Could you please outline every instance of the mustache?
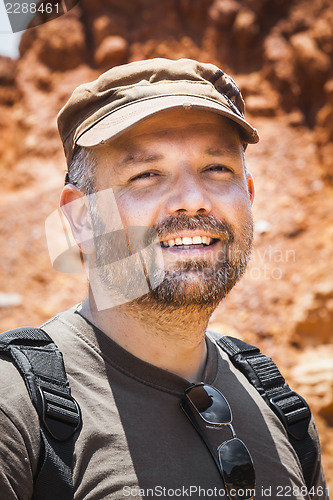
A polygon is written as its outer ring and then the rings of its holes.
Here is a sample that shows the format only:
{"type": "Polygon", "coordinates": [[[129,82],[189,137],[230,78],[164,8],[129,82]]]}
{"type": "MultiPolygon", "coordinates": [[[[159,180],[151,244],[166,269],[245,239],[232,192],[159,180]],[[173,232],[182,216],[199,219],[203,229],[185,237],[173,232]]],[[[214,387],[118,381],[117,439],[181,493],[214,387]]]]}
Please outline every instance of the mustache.
{"type": "Polygon", "coordinates": [[[105,227],[104,223],[100,218],[95,216],[93,221],[94,229],[94,243],[99,255],[106,255],[108,252],[108,261],[112,262],[126,257],[130,254],[137,252],[152,244],[167,238],[171,235],[175,236],[183,231],[198,231],[207,232],[212,238],[221,239],[227,244],[233,243],[235,239],[234,231],[231,225],[226,222],[211,215],[200,214],[189,216],[182,214],[167,217],[159,223],[149,227],[139,226],[128,226],[118,230],[104,233],[105,227]]]}
{"type": "Polygon", "coordinates": [[[234,232],[230,224],[211,215],[198,214],[193,216],[189,216],[182,214],[175,216],[170,216],[157,225],[153,226],[153,230],[158,234],[160,240],[166,238],[172,234],[174,235],[180,233],[185,230],[194,231],[201,230],[204,232],[208,232],[213,238],[225,240],[230,243],[234,241],[234,232]]]}

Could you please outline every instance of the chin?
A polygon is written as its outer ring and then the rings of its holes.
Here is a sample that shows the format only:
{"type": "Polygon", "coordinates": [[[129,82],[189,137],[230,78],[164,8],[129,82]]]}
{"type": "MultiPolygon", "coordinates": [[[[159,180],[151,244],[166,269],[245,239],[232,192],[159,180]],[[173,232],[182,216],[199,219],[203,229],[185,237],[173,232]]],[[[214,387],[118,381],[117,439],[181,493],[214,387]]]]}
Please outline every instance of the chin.
{"type": "Polygon", "coordinates": [[[166,272],[164,279],[159,285],[146,296],[146,300],[150,302],[154,301],[160,304],[172,306],[206,306],[214,309],[219,303],[231,290],[240,278],[243,272],[235,272],[233,268],[231,274],[229,269],[223,268],[216,272],[208,269],[197,271],[192,270],[187,272],[171,271],[166,272]]]}

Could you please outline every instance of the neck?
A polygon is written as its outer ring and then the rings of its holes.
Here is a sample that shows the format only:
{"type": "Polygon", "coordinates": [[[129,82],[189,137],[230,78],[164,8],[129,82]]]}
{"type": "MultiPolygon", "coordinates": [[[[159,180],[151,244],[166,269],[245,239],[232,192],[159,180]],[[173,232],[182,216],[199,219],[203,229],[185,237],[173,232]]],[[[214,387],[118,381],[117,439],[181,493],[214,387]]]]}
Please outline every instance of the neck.
{"type": "Polygon", "coordinates": [[[92,295],[90,293],[88,298],[82,305],[81,314],[126,350],[142,360],[171,372],[190,381],[200,381],[205,367],[206,356],[205,331],[213,308],[197,306],[174,306],[157,304],[148,306],[139,301],[135,301],[98,312],[96,307],[92,295]]]}

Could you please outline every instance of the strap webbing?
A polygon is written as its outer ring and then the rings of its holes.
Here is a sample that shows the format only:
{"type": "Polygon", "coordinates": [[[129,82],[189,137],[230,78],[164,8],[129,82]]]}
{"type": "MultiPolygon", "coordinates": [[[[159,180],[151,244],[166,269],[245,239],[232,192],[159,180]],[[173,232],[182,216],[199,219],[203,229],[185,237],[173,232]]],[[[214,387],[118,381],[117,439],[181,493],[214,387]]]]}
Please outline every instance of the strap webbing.
{"type": "Polygon", "coordinates": [[[78,404],[71,395],[69,383],[67,378],[61,353],[51,339],[43,330],[25,327],[0,334],[0,352],[10,357],[23,377],[32,402],[39,416],[42,447],[39,460],[39,470],[35,478],[33,500],[60,500],[73,500],[73,493],[72,467],[74,444],[74,435],[81,425],[81,416],[78,404]]]}
{"type": "Polygon", "coordinates": [[[220,348],[228,354],[235,367],[240,370],[257,390],[268,405],[280,419],[287,431],[289,440],[297,454],[301,464],[305,481],[309,490],[311,489],[318,460],[318,451],[309,433],[309,425],[311,418],[311,411],[305,400],[298,394],[292,391],[277,367],[271,358],[261,353],[258,348],[233,337],[221,336],[214,332],[208,331],[220,348]]]}

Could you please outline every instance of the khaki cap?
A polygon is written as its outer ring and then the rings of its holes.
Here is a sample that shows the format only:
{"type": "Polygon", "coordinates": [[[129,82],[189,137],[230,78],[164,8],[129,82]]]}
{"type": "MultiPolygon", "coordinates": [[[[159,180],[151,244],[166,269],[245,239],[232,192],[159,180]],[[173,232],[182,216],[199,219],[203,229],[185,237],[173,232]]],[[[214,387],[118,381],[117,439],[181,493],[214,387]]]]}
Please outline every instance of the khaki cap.
{"type": "Polygon", "coordinates": [[[203,63],[188,59],[171,60],[162,58],[157,58],[134,62],[113,68],[104,73],[96,80],[78,87],[58,115],[58,125],[68,165],[70,165],[76,146],[91,147],[104,143],[129,128],[153,115],[169,109],[182,108],[186,109],[193,108],[205,109],[226,116],[239,125],[240,134],[244,143],[257,143],[259,139],[258,132],[245,120],[244,113],[245,108],[243,99],[239,89],[233,80],[215,65],[203,63]]]}

